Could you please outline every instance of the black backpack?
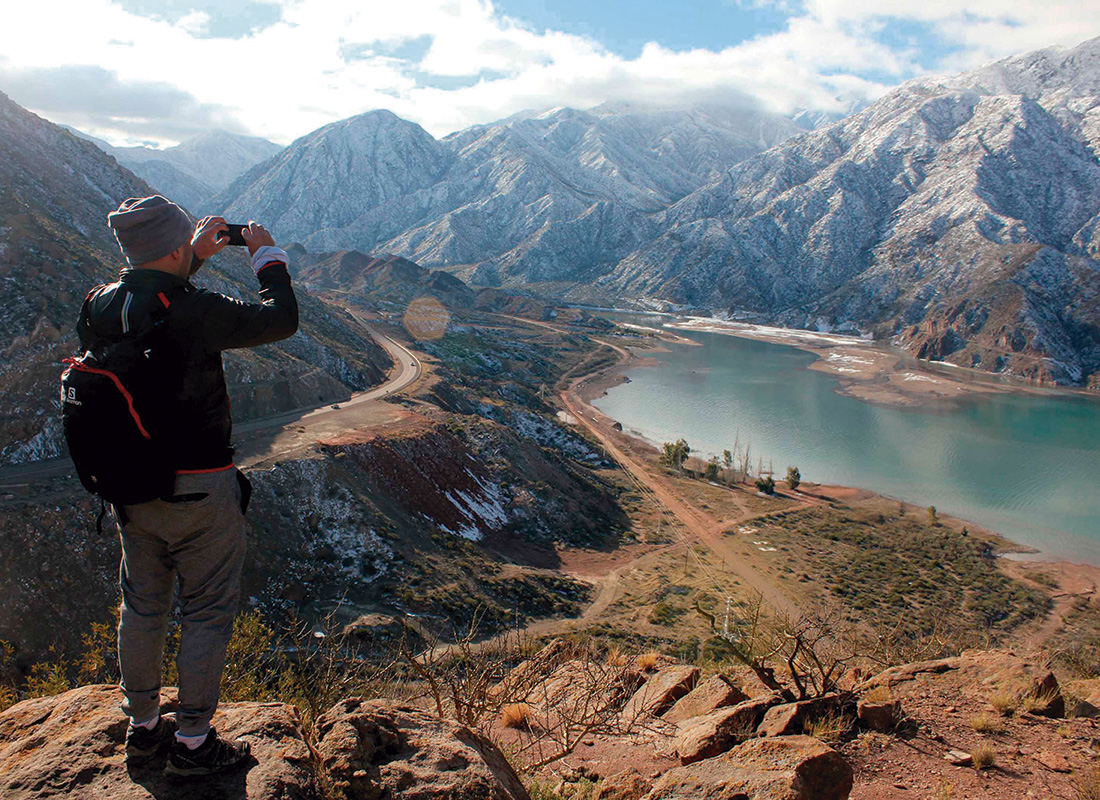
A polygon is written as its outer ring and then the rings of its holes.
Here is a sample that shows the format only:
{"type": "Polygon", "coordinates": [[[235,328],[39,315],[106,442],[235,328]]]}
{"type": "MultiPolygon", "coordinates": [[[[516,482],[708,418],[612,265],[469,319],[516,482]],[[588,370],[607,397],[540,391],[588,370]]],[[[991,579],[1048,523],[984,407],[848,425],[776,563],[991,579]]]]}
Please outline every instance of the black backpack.
{"type": "MultiPolygon", "coordinates": [[[[168,438],[174,404],[178,395],[179,353],[167,335],[166,323],[171,299],[161,292],[149,313],[131,329],[113,338],[95,342],[78,358],[64,358],[65,368],[61,376],[61,403],[63,428],[69,452],[84,488],[116,506],[141,503],[172,494],[176,471],[168,438]]],[[[81,320],[87,325],[90,302],[102,292],[119,290],[119,283],[93,288],[81,308],[81,320]]]]}

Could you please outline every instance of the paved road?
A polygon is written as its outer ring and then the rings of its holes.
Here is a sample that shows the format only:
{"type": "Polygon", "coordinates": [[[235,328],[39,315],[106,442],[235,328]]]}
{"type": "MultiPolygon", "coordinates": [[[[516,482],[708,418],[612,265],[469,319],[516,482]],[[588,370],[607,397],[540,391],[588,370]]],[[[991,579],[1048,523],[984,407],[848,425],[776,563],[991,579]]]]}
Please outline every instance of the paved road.
{"type": "MultiPolygon", "coordinates": [[[[234,427],[235,433],[244,434],[305,421],[315,422],[334,412],[333,405],[345,408],[394,394],[417,380],[422,372],[420,360],[414,353],[374,327],[359,319],[361,323],[376,341],[389,352],[397,367],[384,383],[371,389],[353,394],[349,400],[335,404],[327,403],[321,406],[311,406],[260,419],[252,420],[234,427]]],[[[71,458],[64,457],[0,468],[0,492],[13,489],[49,479],[62,477],[73,473],[74,469],[71,458]]]]}

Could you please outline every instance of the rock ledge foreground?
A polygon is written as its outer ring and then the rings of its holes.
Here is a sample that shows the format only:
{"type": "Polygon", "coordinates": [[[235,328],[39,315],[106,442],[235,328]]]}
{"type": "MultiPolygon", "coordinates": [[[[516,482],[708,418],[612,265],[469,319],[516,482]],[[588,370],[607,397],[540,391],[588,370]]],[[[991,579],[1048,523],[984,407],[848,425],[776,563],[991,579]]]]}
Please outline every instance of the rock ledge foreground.
{"type": "MultiPolygon", "coordinates": [[[[496,746],[459,724],[439,719],[418,709],[382,701],[343,700],[318,720],[316,750],[308,743],[296,709],[283,703],[229,703],[221,705],[214,722],[221,735],[248,740],[254,757],[252,764],[222,776],[186,782],[169,781],[162,774],[165,755],[138,766],[126,765],[124,743],[127,720],[119,709],[119,690],[113,685],[84,686],[57,696],[26,700],[0,714],[0,796],[7,800],[23,800],[66,797],[87,800],[193,800],[198,797],[226,800],[323,800],[321,762],[346,800],[377,800],[381,798],[479,800],[530,800],[519,779],[496,746]]],[[[174,697],[166,692],[165,712],[173,710],[174,697]]]]}

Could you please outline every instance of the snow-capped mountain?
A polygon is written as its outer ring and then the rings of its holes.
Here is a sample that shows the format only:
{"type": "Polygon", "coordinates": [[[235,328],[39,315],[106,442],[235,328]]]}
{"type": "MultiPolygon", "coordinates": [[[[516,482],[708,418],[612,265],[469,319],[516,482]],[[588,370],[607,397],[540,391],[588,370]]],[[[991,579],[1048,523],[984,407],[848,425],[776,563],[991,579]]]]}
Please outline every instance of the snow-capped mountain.
{"type": "Polygon", "coordinates": [[[402,199],[423,188],[434,184],[448,168],[451,156],[443,146],[419,126],[386,111],[374,111],[322,127],[242,175],[211,204],[232,219],[261,219],[280,238],[315,243],[311,236],[320,231],[341,230],[356,223],[370,209],[402,199]]]}
{"type": "Polygon", "coordinates": [[[752,312],[801,326],[857,324],[912,347],[918,354],[982,368],[1077,384],[1100,367],[1100,160],[1100,38],[1069,51],[1051,50],[1015,57],[957,78],[909,82],[854,116],[741,162],[716,182],[689,195],[659,216],[661,235],[620,262],[598,285],[619,296],[654,296],[696,306],[752,312]]]}
{"type": "Polygon", "coordinates": [[[274,219],[277,232],[314,250],[385,251],[454,273],[477,285],[530,287],[576,299],[631,302],[646,298],[803,326],[858,327],[912,348],[918,355],[1045,380],[1085,384],[1100,367],[1097,265],[1100,233],[1100,38],[1069,50],[1057,48],[1016,56],[959,76],[912,81],[838,122],[807,114],[797,122],[745,109],[648,109],[617,105],[522,114],[453,134],[438,143],[417,127],[389,118],[385,133],[352,140],[340,130],[357,126],[359,118],[314,132],[242,178],[221,197],[235,216],[274,219]],[[360,180],[340,165],[371,164],[360,180]]]}
{"type": "Polygon", "coordinates": [[[76,132],[94,143],[160,192],[199,216],[207,214],[204,204],[213,195],[223,190],[242,173],[281,150],[280,146],[263,138],[233,134],[220,130],[214,130],[163,150],[146,147],[116,147],[95,138],[76,132]]]}
{"type": "Polygon", "coordinates": [[[310,250],[385,250],[489,284],[579,280],[598,274],[657,233],[648,218],[743,159],[801,131],[784,117],[746,109],[706,108],[659,110],[607,104],[587,112],[561,108],[538,114],[519,114],[501,122],[469,128],[438,142],[417,126],[383,112],[373,112],[320,129],[244,175],[214,203],[231,216],[269,220],[278,236],[303,242],[310,250]]]}

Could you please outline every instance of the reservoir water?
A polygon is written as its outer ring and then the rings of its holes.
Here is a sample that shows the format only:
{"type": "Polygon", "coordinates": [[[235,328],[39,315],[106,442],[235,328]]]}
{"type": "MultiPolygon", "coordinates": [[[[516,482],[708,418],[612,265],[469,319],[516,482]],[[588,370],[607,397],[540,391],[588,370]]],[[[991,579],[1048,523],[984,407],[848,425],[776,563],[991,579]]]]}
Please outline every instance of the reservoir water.
{"type": "Polygon", "coordinates": [[[626,429],[657,443],[684,437],[695,452],[708,456],[732,448],[736,437],[752,447],[754,467],[758,454],[773,465],[778,479],[785,475],[787,465],[798,465],[804,480],[862,487],[972,520],[1017,542],[1039,549],[1045,557],[1100,563],[1100,401],[1063,394],[991,394],[956,403],[911,407],[879,406],[837,394],[835,377],[806,368],[817,357],[796,348],[716,333],[676,331],[700,345],[668,345],[668,351],[652,354],[658,363],[629,371],[629,380],[593,403],[604,413],[622,423],[626,429]]]}

